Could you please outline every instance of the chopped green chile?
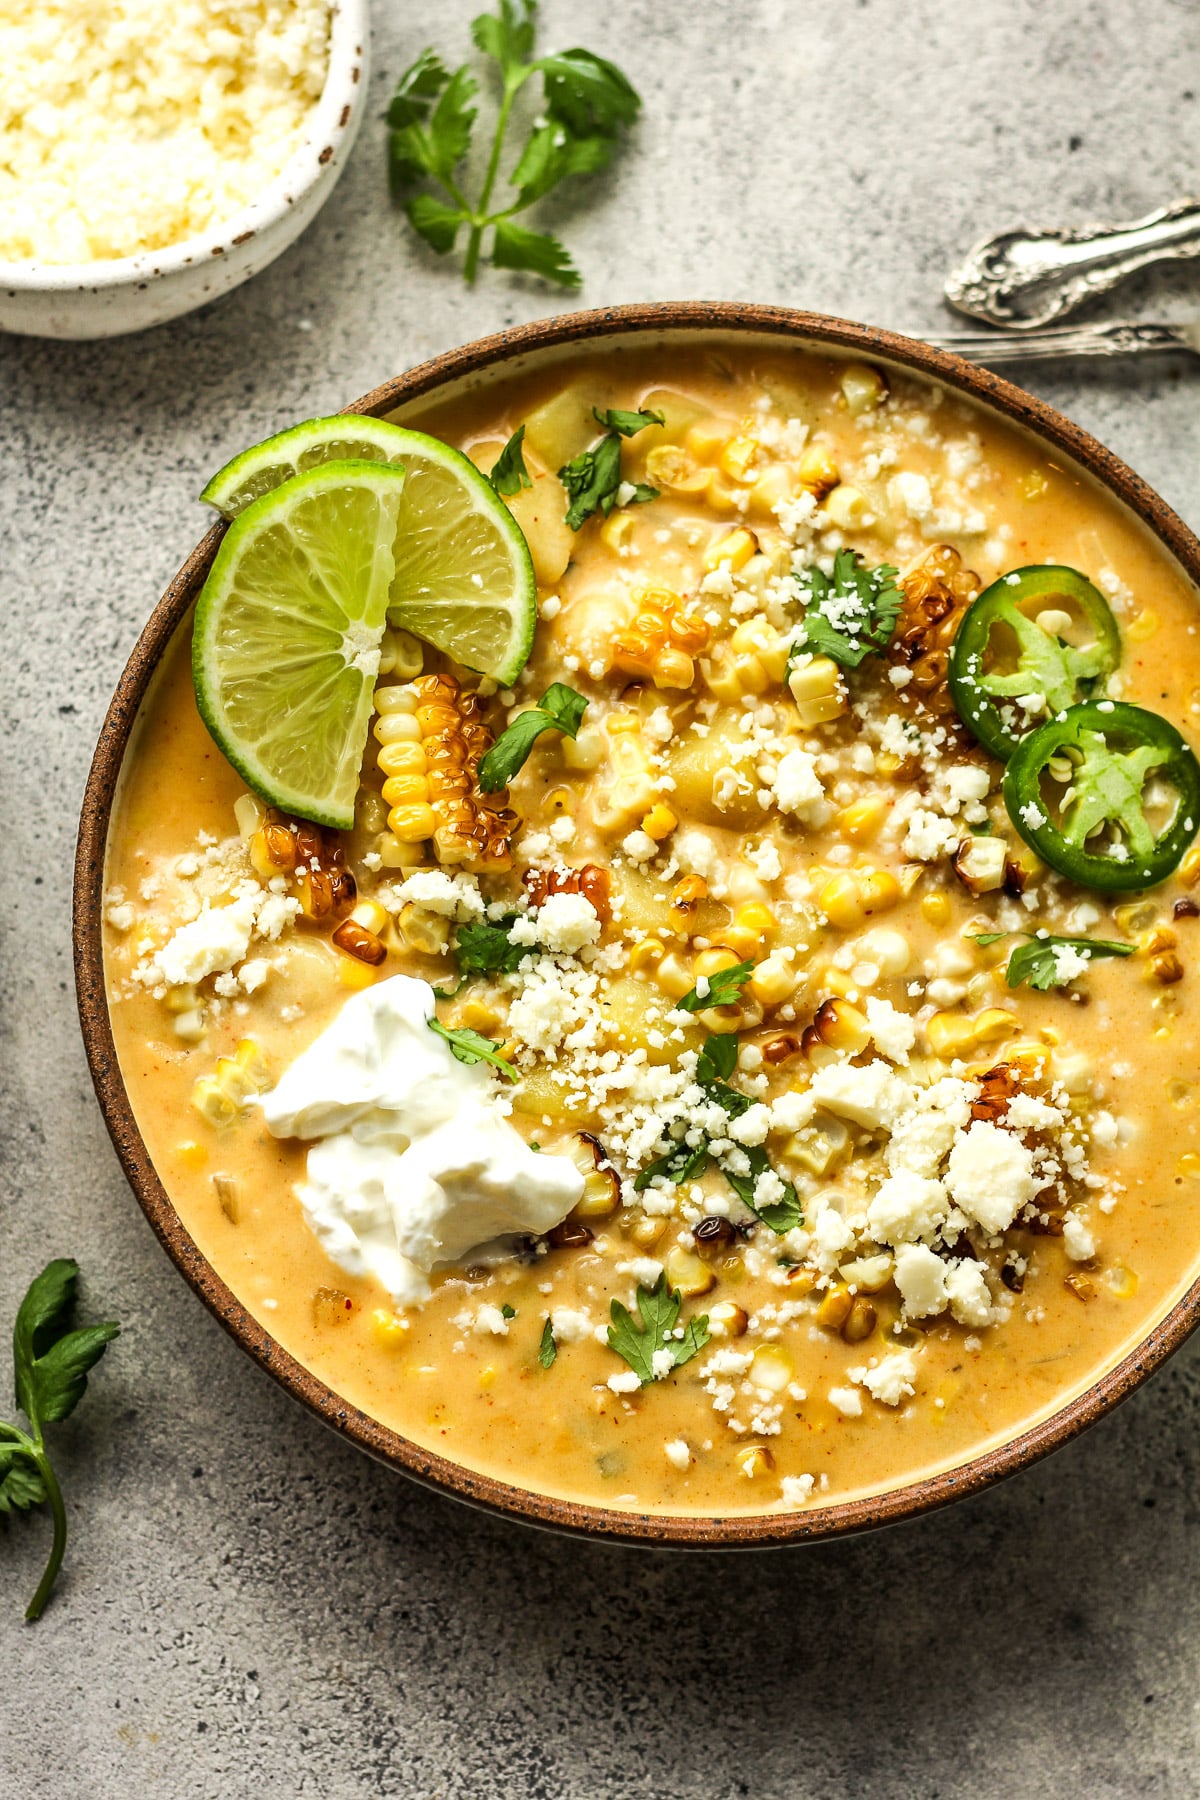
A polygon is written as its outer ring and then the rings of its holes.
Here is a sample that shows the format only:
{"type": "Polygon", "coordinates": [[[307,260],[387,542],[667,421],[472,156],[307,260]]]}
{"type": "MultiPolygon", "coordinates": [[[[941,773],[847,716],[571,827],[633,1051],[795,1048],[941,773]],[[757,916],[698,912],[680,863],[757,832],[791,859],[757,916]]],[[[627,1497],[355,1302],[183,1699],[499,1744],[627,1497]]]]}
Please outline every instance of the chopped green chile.
{"type": "Polygon", "coordinates": [[[1200,825],[1200,767],[1190,746],[1167,720],[1155,713],[1126,703],[1102,700],[1077,704],[1033,731],[1017,746],[1006,767],[1003,792],[1010,819],[1025,842],[1054,870],[1086,887],[1101,891],[1128,891],[1153,886],[1167,878],[1178,865],[1200,825]],[[1163,827],[1156,831],[1147,812],[1146,784],[1151,777],[1175,790],[1178,802],[1163,827]],[[1075,769],[1063,794],[1067,805],[1055,804],[1042,787],[1052,760],[1066,757],[1075,769]]]}
{"type": "Polygon", "coordinates": [[[1040,695],[1050,717],[1090,696],[1120,661],[1121,645],[1117,623],[1101,592],[1080,572],[1060,564],[1032,565],[1006,574],[981,593],[965,614],[949,654],[948,683],[958,714],[972,734],[999,759],[1008,760],[1030,729],[1019,729],[1021,698],[1040,695]],[[1040,611],[1052,609],[1055,599],[1069,603],[1092,637],[1086,645],[1075,645],[1044,629],[1026,609],[1032,601],[1041,602],[1040,611]],[[1016,666],[1004,673],[986,665],[993,647],[991,634],[1000,626],[1016,640],[1016,666]]]}

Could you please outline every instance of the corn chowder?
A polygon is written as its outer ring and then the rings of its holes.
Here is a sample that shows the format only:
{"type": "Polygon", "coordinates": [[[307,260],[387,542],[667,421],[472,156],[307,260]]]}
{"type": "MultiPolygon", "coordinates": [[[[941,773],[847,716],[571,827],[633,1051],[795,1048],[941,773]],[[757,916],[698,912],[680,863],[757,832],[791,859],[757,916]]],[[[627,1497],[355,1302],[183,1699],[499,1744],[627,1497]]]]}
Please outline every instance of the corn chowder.
{"type": "Polygon", "coordinates": [[[264,804],[218,751],[196,712],[186,641],[176,642],[141,712],[110,837],[106,967],[119,1058],[142,1134],[186,1227],[236,1295],[287,1349],[349,1402],[429,1448],[520,1486],[618,1508],[714,1513],[784,1510],[888,1488],[968,1458],[1057,1407],[1115,1361],[1195,1276],[1198,1087],[1193,1062],[1191,766],[1137,720],[1191,730],[1197,707],[1194,595],[1162,551],[1106,496],[1019,433],[934,388],[831,357],[692,352],[616,354],[480,390],[416,421],[492,475],[533,556],[538,616],[528,662],[506,687],[393,624],[383,634],[352,829],[336,831],[264,804]],[[1012,766],[1048,730],[1056,740],[1014,789],[1012,766]]]}

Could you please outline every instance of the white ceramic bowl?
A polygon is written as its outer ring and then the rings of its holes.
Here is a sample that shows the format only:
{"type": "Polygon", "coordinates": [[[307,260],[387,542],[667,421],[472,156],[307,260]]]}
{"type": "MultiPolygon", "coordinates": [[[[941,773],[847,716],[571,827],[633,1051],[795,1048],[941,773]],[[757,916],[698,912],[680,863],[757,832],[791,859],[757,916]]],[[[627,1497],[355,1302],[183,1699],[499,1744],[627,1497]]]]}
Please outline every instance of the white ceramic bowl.
{"type": "Polygon", "coordinates": [[[267,266],[299,236],[332,192],[361,123],[368,82],[368,0],[332,0],[328,77],[300,147],[258,199],[213,231],[158,250],[110,260],[68,265],[0,261],[0,329],[31,336],[89,340],[137,331],[181,315],[223,295],[267,266]]]}

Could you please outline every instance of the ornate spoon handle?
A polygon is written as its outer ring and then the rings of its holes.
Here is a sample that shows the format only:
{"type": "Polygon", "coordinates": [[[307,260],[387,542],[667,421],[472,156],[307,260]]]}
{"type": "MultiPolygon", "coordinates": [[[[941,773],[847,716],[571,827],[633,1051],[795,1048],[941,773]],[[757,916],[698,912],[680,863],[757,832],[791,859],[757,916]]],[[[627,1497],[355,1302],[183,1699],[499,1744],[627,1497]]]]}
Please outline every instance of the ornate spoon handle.
{"type": "Polygon", "coordinates": [[[948,277],[944,292],[949,303],[961,313],[1016,330],[1031,330],[1047,325],[1114,287],[1128,275],[1156,261],[1200,257],[1200,200],[1188,197],[1138,220],[1117,225],[1091,224],[1075,228],[1009,231],[979,243],[948,277]]]}
{"type": "Polygon", "coordinates": [[[1184,350],[1200,354],[1200,322],[1159,324],[1120,321],[1099,324],[1056,328],[1030,333],[1023,330],[940,334],[923,334],[926,342],[982,364],[996,366],[1009,363],[1079,356],[1111,357],[1184,350]]]}

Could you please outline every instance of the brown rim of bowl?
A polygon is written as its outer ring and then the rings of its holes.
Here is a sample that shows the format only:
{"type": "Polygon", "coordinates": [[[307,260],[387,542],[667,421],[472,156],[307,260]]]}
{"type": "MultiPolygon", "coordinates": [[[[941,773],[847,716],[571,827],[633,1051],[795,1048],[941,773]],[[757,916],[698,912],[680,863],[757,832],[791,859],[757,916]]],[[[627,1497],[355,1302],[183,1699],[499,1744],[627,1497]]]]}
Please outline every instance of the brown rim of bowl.
{"type": "MultiPolygon", "coordinates": [[[[687,1547],[752,1548],[829,1538],[898,1522],[986,1488],[1065,1444],[1123,1400],[1172,1354],[1200,1322],[1200,1279],[1159,1324],[1108,1373],[1049,1417],[965,1463],[887,1492],[792,1512],[720,1517],[624,1512],[541,1495],[477,1472],[423,1448],[353,1407],[294,1359],[239,1302],[187,1233],[152,1164],[133,1114],[116,1056],[105,992],[101,930],[105,851],[109,819],[128,736],[158,660],[201,587],[223,532],[216,524],[190,553],[153,612],[121,676],[99,737],[83,801],[74,878],[73,938],[78,1001],[85,1048],[102,1112],[122,1166],[153,1229],[186,1280],[245,1351],[310,1411],[376,1458],[427,1485],[491,1512],[562,1531],[615,1541],[687,1547]]],[[[378,416],[523,354],[645,332],[771,335],[891,361],[981,402],[1068,454],[1138,516],[1200,585],[1200,542],[1147,483],[1093,438],[1043,402],[995,375],[907,337],[820,315],[737,302],[665,302],[564,314],[502,331],[434,358],[385,383],[345,409],[378,416]]]]}

